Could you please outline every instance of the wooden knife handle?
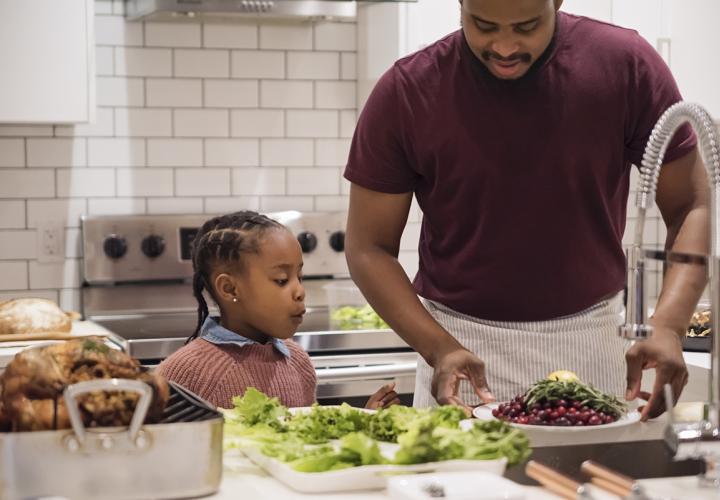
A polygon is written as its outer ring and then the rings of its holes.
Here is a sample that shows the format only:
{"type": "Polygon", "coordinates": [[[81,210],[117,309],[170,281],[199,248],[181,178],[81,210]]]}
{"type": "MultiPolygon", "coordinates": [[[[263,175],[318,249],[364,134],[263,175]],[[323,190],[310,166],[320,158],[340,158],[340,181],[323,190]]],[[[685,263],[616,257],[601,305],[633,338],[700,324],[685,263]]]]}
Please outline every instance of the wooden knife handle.
{"type": "Polygon", "coordinates": [[[634,480],[631,478],[590,460],[587,460],[581,464],[581,471],[594,478],[598,478],[613,484],[619,488],[624,489],[626,495],[630,494],[634,484],[634,480]]]}
{"type": "Polygon", "coordinates": [[[526,465],[525,472],[527,476],[537,481],[542,485],[549,490],[565,499],[572,500],[577,499],[579,489],[581,484],[551,468],[534,460],[530,460],[526,465]]]}

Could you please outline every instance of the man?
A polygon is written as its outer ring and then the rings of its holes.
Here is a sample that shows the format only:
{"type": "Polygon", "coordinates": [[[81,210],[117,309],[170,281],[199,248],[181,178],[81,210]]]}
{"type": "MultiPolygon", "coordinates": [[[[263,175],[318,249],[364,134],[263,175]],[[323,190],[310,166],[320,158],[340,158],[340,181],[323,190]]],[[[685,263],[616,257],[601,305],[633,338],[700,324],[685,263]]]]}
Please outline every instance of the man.
{"type": "MultiPolygon", "coordinates": [[[[567,368],[605,391],[648,400],[641,418],[655,417],[664,411],[662,384],[670,383],[677,399],[688,379],[680,342],[705,283],[704,270],[681,265],[669,267],[653,318],[654,336],[631,347],[617,335],[626,272],[622,244],[631,165],[639,165],[648,136],[660,115],[681,97],[670,72],[656,52],[634,31],[557,11],[563,0],[460,0],[462,29],[421,51],[397,62],[379,81],[359,118],[345,175],[352,182],[346,244],[346,252],[352,276],[375,309],[420,355],[414,405],[449,404],[467,405],[508,399],[551,371],[567,368]],[[414,193],[423,212],[418,273],[412,284],[397,260],[399,244],[414,193]],[[656,368],[656,381],[651,394],[639,390],[643,369],[656,368]]],[[[677,251],[707,253],[708,184],[691,129],[681,127],[667,151],[656,198],[668,230],[667,246],[677,251]]]]}

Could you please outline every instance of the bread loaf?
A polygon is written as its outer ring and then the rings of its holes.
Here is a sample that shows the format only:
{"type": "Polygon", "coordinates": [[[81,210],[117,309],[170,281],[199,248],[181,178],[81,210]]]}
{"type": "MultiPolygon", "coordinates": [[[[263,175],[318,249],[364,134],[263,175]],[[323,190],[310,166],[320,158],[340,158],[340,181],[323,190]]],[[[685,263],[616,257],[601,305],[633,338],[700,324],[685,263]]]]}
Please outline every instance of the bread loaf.
{"type": "Polygon", "coordinates": [[[70,332],[72,325],[72,313],[66,313],[50,300],[35,298],[21,298],[0,303],[0,335],[49,332],[70,332]]]}

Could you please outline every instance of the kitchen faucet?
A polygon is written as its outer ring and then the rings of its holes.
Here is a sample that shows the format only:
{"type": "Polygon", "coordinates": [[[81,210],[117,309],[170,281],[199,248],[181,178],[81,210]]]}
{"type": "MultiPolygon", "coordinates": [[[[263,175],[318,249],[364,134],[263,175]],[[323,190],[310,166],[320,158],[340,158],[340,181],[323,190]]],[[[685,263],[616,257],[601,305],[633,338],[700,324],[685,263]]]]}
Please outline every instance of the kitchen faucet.
{"type": "Polygon", "coordinates": [[[718,380],[720,373],[720,279],[720,231],[718,227],[718,220],[720,173],[720,143],[715,125],[708,112],[698,105],[684,102],[680,102],[670,107],[660,118],[652,131],[643,156],[640,172],[640,186],[636,201],[638,213],[634,242],[628,251],[626,323],[618,328],[620,336],[630,340],[643,340],[652,334],[652,327],[647,324],[646,293],[644,282],[645,258],[660,259],[670,263],[674,262],[707,265],[711,303],[712,343],[708,401],[704,404],[702,421],[673,426],[672,416],[673,398],[669,385],[665,387],[666,407],[670,416],[670,424],[666,431],[666,440],[677,460],[692,458],[704,458],[707,470],[700,478],[701,485],[720,487],[720,387],[718,380]],[[669,144],[676,130],[688,121],[698,138],[701,157],[707,170],[711,188],[710,217],[710,252],[708,256],[685,254],[667,251],[663,252],[643,250],[643,229],[647,211],[655,201],[658,180],[663,159],[669,144]]]}

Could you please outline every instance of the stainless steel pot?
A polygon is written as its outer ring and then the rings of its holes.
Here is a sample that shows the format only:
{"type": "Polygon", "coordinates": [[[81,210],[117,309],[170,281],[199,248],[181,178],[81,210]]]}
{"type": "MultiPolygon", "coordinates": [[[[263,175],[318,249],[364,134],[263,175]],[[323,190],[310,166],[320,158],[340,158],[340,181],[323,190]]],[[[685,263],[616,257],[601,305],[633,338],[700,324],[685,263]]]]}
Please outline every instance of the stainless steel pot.
{"type": "Polygon", "coordinates": [[[148,385],[138,381],[119,379],[100,379],[75,384],[66,388],[64,395],[72,425],[72,430],[7,433],[0,434],[0,498],[10,500],[50,496],[59,496],[74,499],[106,499],[185,498],[212,494],[218,490],[222,472],[222,441],[223,419],[216,409],[181,387],[170,382],[171,395],[160,423],[142,426],[153,393],[148,385]],[[141,395],[129,428],[84,428],[76,400],[78,394],[99,391],[134,391],[141,395]]]}

